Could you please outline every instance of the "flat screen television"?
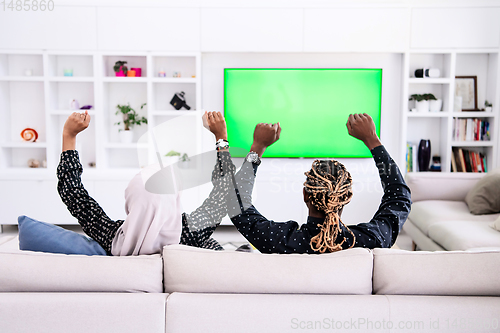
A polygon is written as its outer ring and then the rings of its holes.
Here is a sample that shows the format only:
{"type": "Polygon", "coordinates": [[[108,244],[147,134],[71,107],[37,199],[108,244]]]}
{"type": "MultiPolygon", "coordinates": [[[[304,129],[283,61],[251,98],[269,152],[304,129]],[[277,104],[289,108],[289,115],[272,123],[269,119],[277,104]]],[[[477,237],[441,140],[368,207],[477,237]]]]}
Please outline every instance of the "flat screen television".
{"type": "Polygon", "coordinates": [[[370,152],[362,142],[349,136],[346,125],[349,114],[356,113],[367,113],[373,118],[378,135],[380,130],[382,80],[382,69],[316,69],[226,68],[224,72],[224,110],[231,147],[250,149],[253,138],[253,131],[257,123],[273,123],[280,122],[282,129],[280,140],[268,148],[263,157],[299,158],[362,158],[371,157],[370,152]]]}

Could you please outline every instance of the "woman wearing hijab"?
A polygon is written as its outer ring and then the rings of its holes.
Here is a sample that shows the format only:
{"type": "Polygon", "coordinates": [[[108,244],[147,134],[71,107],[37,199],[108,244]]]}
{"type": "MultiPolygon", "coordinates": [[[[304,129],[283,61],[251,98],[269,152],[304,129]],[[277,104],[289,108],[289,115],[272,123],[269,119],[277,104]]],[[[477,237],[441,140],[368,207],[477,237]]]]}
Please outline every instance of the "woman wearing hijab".
{"type": "Polygon", "coordinates": [[[127,216],[124,220],[111,220],[97,202],[86,191],[81,180],[83,170],[78,153],[75,149],[76,135],[88,127],[91,119],[87,111],[85,113],[73,113],[66,121],[63,131],[63,144],[60,162],[57,169],[58,191],[62,200],[70,212],[78,221],[85,233],[101,245],[108,255],[122,256],[160,253],[164,245],[181,244],[217,250],[224,250],[211,236],[216,227],[227,213],[226,207],[223,203],[230,187],[228,182],[231,178],[226,176],[234,171],[234,167],[230,160],[228,149],[226,125],[223,117],[220,112],[206,112],[205,116],[210,130],[215,136],[217,141],[217,161],[212,176],[213,189],[209,196],[200,207],[190,214],[182,213],[179,194],[155,194],[146,190],[143,172],[136,175],[130,182],[125,192],[125,208],[127,216]],[[208,226],[204,228],[192,228],[193,225],[208,226]]]}

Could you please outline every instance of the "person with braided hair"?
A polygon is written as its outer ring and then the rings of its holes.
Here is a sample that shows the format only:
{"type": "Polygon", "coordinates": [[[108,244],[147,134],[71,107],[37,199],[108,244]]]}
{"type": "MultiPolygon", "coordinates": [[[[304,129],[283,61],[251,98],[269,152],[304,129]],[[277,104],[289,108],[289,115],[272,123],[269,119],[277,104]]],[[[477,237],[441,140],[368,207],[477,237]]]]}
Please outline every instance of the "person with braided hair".
{"type": "Polygon", "coordinates": [[[262,253],[327,253],[355,247],[375,248],[379,247],[388,248],[394,244],[401,229],[407,218],[411,208],[411,194],[398,167],[378,138],[372,118],[367,114],[351,114],[348,119],[347,124],[348,133],[353,137],[362,141],[370,150],[378,169],[384,193],[378,210],[369,222],[348,226],[341,219],[343,207],[350,202],[353,195],[351,175],[342,163],[334,160],[317,160],[313,162],[311,170],[306,172],[303,194],[304,201],[309,210],[308,222],[301,225],[294,221],[280,222],[269,220],[260,214],[252,204],[251,193],[260,159],[266,148],[279,139],[281,128],[279,124],[258,124],[255,130],[251,152],[234,178],[235,191],[229,191],[227,202],[228,213],[232,222],[243,236],[262,253]]]}

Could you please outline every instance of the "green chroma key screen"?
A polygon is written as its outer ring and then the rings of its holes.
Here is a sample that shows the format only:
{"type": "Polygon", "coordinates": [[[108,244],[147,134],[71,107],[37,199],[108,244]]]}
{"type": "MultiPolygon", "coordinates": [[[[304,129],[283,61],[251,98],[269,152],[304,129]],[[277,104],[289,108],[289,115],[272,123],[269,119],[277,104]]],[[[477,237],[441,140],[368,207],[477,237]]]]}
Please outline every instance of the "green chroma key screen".
{"type": "Polygon", "coordinates": [[[280,122],[282,129],[280,139],[265,151],[264,157],[276,157],[291,158],[295,157],[314,158],[362,158],[371,157],[370,151],[361,141],[349,136],[346,125],[349,114],[356,113],[367,113],[373,118],[378,136],[380,132],[381,99],[382,85],[382,69],[255,69],[227,68],[224,72],[224,87],[225,117],[231,146],[249,150],[253,139],[253,131],[257,123],[273,123],[280,122]]]}

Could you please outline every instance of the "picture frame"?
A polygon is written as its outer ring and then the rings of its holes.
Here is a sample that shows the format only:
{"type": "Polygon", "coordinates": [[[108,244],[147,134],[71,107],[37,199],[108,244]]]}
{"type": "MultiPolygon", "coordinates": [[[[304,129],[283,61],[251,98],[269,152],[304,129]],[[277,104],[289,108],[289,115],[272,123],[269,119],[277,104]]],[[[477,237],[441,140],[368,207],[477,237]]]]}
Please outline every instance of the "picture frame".
{"type": "Polygon", "coordinates": [[[479,111],[477,104],[478,103],[477,98],[477,76],[455,76],[455,96],[459,96],[462,97],[462,111],[479,111]]]}

